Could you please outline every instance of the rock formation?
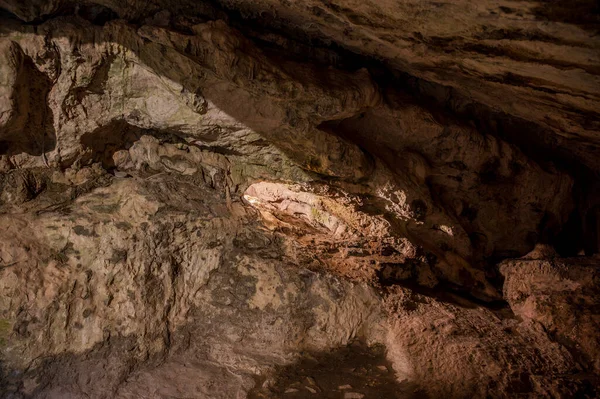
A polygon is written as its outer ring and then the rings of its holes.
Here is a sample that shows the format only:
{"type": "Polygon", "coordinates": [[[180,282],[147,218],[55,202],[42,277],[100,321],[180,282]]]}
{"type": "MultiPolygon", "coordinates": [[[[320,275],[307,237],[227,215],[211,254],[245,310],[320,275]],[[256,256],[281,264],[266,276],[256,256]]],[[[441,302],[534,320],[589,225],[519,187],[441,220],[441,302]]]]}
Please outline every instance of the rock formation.
{"type": "Polygon", "coordinates": [[[0,0],[0,397],[7,398],[595,398],[600,392],[600,7],[594,0],[505,2],[453,0],[431,1],[220,0],[216,1],[0,0]]]}

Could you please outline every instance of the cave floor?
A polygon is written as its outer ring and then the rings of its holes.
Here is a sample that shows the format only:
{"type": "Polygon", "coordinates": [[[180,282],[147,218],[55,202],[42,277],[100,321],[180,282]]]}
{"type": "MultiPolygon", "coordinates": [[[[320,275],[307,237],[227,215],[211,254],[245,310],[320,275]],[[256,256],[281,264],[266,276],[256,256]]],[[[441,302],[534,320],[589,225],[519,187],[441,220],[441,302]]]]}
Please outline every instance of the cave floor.
{"type": "Polygon", "coordinates": [[[386,399],[402,398],[419,399],[428,397],[409,382],[398,382],[391,364],[385,357],[385,347],[381,345],[369,346],[362,342],[356,341],[351,344],[329,352],[313,353],[303,353],[301,359],[292,365],[276,368],[272,374],[258,377],[256,386],[248,395],[249,399],[279,398],[302,399],[306,398],[361,399],[377,398],[386,399]]]}

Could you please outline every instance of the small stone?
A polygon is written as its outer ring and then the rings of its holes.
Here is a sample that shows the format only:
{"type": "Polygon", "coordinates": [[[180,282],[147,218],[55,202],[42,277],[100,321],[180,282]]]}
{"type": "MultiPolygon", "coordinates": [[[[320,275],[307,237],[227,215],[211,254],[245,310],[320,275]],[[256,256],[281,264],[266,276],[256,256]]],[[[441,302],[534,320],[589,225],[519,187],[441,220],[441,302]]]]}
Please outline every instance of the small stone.
{"type": "Polygon", "coordinates": [[[316,390],[310,387],[306,386],[305,385],[305,389],[306,389],[310,392],[314,394],[318,393],[317,392],[316,390]]]}
{"type": "Polygon", "coordinates": [[[384,372],[388,372],[388,368],[387,367],[383,365],[381,365],[377,366],[378,369],[384,372]]]}
{"type": "Polygon", "coordinates": [[[346,385],[342,385],[338,386],[338,390],[343,390],[352,389],[352,386],[348,384],[344,384],[346,385]]]}
{"type": "Polygon", "coordinates": [[[293,388],[289,388],[283,393],[288,394],[294,393],[298,392],[298,389],[293,388]]]}
{"type": "Polygon", "coordinates": [[[265,380],[262,385],[263,388],[270,388],[274,386],[275,385],[275,381],[273,379],[269,378],[265,380]]]}
{"type": "Polygon", "coordinates": [[[129,173],[121,171],[116,170],[115,172],[114,170],[114,176],[117,178],[127,178],[129,175],[129,173]]]}
{"type": "Polygon", "coordinates": [[[352,392],[346,392],[344,395],[344,399],[360,399],[364,398],[365,395],[360,393],[352,392]]]}
{"type": "Polygon", "coordinates": [[[317,385],[315,381],[312,377],[306,377],[306,379],[307,383],[313,386],[316,386],[317,385]]]}

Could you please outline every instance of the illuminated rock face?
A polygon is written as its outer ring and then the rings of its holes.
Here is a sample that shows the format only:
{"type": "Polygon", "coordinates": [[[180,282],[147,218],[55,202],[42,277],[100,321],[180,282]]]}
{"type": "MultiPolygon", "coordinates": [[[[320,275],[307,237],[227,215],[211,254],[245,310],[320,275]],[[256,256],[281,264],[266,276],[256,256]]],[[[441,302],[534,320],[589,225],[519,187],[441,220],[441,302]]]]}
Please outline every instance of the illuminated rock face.
{"type": "Polygon", "coordinates": [[[0,387],[1,397],[183,398],[376,397],[596,397],[598,393],[598,268],[600,261],[599,117],[600,69],[597,7],[582,0],[569,8],[560,3],[420,2],[225,1],[208,4],[194,1],[22,1],[0,0],[0,387]]]}

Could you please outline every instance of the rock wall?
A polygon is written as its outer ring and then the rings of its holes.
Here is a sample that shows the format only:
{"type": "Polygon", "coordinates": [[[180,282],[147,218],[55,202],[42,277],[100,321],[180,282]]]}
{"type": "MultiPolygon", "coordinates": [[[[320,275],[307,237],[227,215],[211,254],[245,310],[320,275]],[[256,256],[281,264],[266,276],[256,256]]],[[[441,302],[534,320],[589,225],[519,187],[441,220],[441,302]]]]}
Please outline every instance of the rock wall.
{"type": "Polygon", "coordinates": [[[597,8],[581,0],[574,8],[590,14],[569,13],[562,3],[381,2],[245,1],[206,2],[4,1],[0,1],[0,376],[0,397],[184,398],[347,397],[503,397],[595,397],[598,392],[598,259],[600,230],[598,74],[597,8]]]}

